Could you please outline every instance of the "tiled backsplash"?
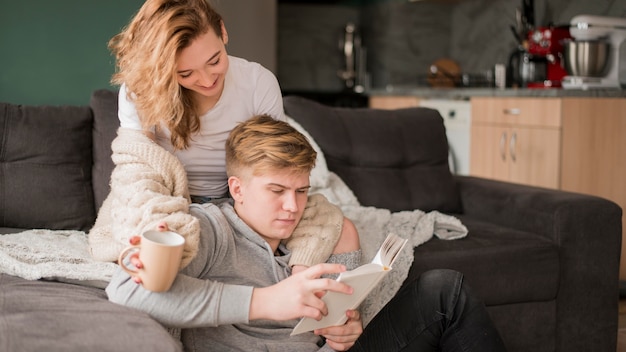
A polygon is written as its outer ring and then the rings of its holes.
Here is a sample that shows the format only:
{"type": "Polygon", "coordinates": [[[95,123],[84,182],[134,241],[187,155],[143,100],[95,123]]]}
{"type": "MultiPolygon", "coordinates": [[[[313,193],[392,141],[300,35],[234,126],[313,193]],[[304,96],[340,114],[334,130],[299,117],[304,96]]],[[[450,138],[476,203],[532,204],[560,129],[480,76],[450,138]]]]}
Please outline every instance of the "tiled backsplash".
{"type": "MultiPolygon", "coordinates": [[[[372,88],[380,88],[390,85],[412,85],[428,74],[428,68],[434,60],[444,57],[452,58],[459,63],[464,73],[479,73],[493,68],[496,63],[506,63],[510,54],[517,44],[509,27],[515,24],[515,8],[521,6],[521,1],[501,0],[464,0],[453,2],[431,0],[412,2],[405,0],[389,0],[385,1],[363,1],[348,5],[341,1],[320,5],[312,4],[278,3],[278,75],[282,88],[286,90],[314,90],[333,91],[342,89],[342,82],[336,72],[344,67],[338,43],[343,28],[347,22],[353,22],[361,28],[363,43],[367,48],[367,64],[372,88]]],[[[581,13],[622,17],[626,16],[626,0],[591,1],[587,0],[535,0],[535,16],[537,25],[567,24],[573,16],[581,13]]]]}

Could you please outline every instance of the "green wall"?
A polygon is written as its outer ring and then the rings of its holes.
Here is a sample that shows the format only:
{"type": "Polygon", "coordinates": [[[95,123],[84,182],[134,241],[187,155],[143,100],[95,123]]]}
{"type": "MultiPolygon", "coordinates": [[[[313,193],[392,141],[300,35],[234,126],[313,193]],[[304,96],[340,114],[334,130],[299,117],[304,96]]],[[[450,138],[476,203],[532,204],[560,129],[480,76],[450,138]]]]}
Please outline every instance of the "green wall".
{"type": "Polygon", "coordinates": [[[107,41],[122,29],[142,4],[144,0],[24,0],[18,1],[0,0],[0,101],[18,104],[43,105],[88,104],[90,95],[94,90],[102,88],[113,88],[109,82],[114,70],[114,59],[107,48],[107,41]]]}

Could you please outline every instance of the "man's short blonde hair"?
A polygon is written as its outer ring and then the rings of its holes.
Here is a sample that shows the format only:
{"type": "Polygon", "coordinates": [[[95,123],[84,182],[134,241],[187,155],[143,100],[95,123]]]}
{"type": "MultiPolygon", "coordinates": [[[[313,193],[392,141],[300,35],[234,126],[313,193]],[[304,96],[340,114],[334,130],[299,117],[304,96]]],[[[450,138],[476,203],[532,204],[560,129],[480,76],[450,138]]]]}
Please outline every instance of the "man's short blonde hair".
{"type": "Polygon", "coordinates": [[[227,175],[242,177],[247,174],[258,175],[279,170],[288,170],[298,173],[310,172],[315,165],[317,154],[305,136],[286,122],[277,120],[267,115],[257,115],[237,125],[231,132],[226,142],[226,165],[227,175]]]}

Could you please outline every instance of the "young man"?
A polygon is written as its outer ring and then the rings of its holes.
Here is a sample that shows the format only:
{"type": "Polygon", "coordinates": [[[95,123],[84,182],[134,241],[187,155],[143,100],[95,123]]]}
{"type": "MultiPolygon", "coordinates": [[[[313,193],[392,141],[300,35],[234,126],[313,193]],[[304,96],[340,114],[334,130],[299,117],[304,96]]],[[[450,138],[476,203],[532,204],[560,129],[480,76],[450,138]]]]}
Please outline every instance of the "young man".
{"type": "Polygon", "coordinates": [[[145,290],[124,272],[118,269],[107,289],[110,300],[145,311],[166,326],[182,328],[182,341],[188,351],[283,351],[366,350],[370,351],[429,350],[502,351],[504,347],[482,304],[473,298],[463,283],[461,274],[450,271],[434,271],[407,285],[372,321],[364,332],[358,311],[347,311],[348,321],[343,325],[292,336],[290,332],[302,316],[319,318],[328,312],[320,298],[324,292],[333,291],[350,294],[352,289],[344,284],[321,276],[351,269],[359,265],[360,249],[333,254],[326,263],[316,265],[293,275],[288,264],[290,252],[282,240],[289,238],[300,220],[307,201],[310,172],[314,165],[316,154],[306,138],[287,123],[264,116],[256,116],[233,129],[226,143],[226,159],[229,189],[233,199],[191,206],[191,214],[199,219],[201,232],[198,254],[179,274],[170,290],[163,293],[155,293],[145,290]]]}

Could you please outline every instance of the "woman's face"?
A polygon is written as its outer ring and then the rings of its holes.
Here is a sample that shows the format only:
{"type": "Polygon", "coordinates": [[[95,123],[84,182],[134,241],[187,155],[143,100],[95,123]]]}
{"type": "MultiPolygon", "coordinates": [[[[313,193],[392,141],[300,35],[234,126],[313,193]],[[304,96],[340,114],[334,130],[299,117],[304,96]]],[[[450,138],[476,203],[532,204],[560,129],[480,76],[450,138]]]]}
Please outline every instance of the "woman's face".
{"type": "Polygon", "coordinates": [[[221,95],[223,90],[225,77],[229,64],[227,53],[225,48],[228,38],[225,28],[222,25],[223,39],[219,38],[213,30],[210,30],[206,33],[193,40],[189,46],[181,50],[177,59],[177,81],[183,87],[195,93],[194,98],[199,101],[215,104],[221,95]]]}

